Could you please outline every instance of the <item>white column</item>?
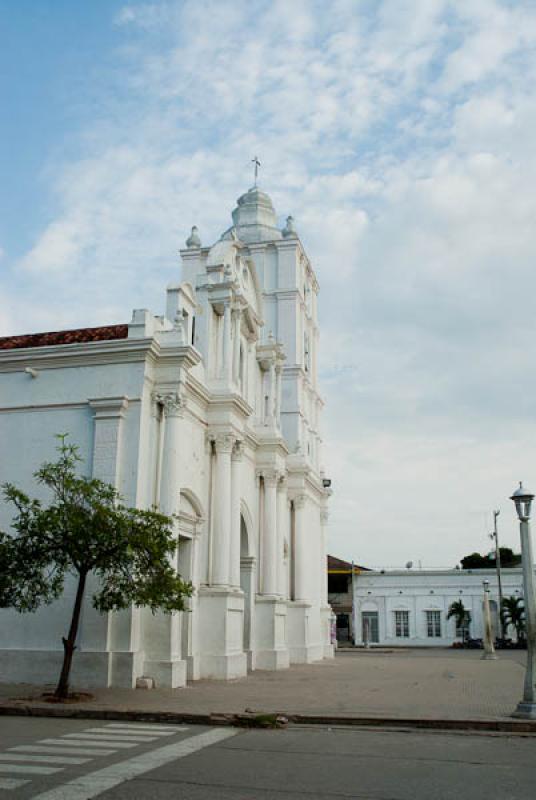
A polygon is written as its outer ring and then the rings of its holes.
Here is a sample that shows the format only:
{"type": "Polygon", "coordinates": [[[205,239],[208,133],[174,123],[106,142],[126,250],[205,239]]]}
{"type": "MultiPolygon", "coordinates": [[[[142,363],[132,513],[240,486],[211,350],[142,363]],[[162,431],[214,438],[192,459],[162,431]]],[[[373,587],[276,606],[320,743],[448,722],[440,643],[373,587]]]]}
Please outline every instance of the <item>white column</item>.
{"type": "Polygon", "coordinates": [[[215,481],[215,504],[213,526],[212,559],[212,585],[229,585],[230,552],[231,542],[231,453],[234,439],[228,434],[222,434],[215,437],[216,458],[215,481]]]}
{"type": "Polygon", "coordinates": [[[305,544],[305,538],[304,521],[305,495],[299,495],[294,500],[294,534],[295,538],[294,557],[294,590],[295,600],[307,600],[306,578],[307,576],[307,556],[305,544]]]}
{"type": "MultiPolygon", "coordinates": [[[[159,394],[158,398],[163,407],[164,419],[162,454],[162,462],[160,478],[159,507],[162,514],[179,516],[180,508],[181,475],[180,468],[180,445],[181,427],[185,403],[184,399],[177,393],[159,394]]],[[[172,662],[181,658],[181,623],[180,612],[169,615],[158,614],[156,623],[161,625],[161,648],[160,653],[164,661],[172,662]]],[[[172,562],[174,568],[178,570],[178,520],[174,519],[174,526],[177,536],[177,544],[172,562]]],[[[174,685],[174,678],[169,678],[170,684],[174,685]]]]}
{"type": "Polygon", "coordinates": [[[327,559],[327,532],[328,512],[325,510],[321,510],[320,515],[321,529],[321,535],[320,546],[321,550],[320,565],[320,594],[321,604],[327,605],[328,601],[328,582],[327,559]]]}
{"type": "Polygon", "coordinates": [[[180,472],[180,429],[185,403],[178,393],[173,393],[158,396],[158,400],[162,403],[164,414],[164,427],[161,471],[160,478],[159,505],[161,512],[168,515],[179,514],[180,506],[180,491],[181,487],[180,472]]]}
{"type": "Polygon", "coordinates": [[[240,508],[241,496],[241,466],[243,451],[243,443],[237,440],[233,448],[231,456],[231,535],[230,558],[230,582],[233,587],[240,588],[240,548],[241,526],[241,512],[240,508]]]}
{"type": "Polygon", "coordinates": [[[284,477],[278,482],[277,493],[277,574],[278,594],[283,597],[287,597],[287,579],[285,565],[285,556],[284,551],[285,539],[288,533],[288,507],[287,482],[284,477]]]}
{"type": "Polygon", "coordinates": [[[262,595],[278,595],[277,559],[277,485],[279,477],[278,473],[274,471],[267,471],[263,473],[264,483],[264,511],[262,551],[262,595]]]}

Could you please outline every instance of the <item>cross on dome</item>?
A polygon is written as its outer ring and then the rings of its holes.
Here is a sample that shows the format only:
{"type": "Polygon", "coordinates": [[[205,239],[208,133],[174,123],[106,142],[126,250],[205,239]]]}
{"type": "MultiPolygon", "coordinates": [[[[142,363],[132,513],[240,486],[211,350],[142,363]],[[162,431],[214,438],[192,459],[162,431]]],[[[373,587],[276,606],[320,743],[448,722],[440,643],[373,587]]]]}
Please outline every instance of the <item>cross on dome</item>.
{"type": "Polygon", "coordinates": [[[261,165],[261,163],[256,155],[252,160],[252,161],[254,165],[254,187],[257,187],[258,169],[261,165]]]}

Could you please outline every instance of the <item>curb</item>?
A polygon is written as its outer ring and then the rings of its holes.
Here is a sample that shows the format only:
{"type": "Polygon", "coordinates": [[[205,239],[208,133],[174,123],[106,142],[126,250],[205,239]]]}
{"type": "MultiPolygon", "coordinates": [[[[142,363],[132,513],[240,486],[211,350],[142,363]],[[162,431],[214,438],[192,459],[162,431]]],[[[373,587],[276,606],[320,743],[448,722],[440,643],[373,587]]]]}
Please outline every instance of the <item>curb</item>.
{"type": "Polygon", "coordinates": [[[434,730],[487,732],[536,735],[536,720],[495,720],[407,718],[295,714],[267,712],[241,713],[180,713],[159,711],[79,708],[67,707],[63,708],[27,704],[23,705],[0,705],[0,716],[16,716],[145,722],[259,728],[283,727],[287,722],[298,725],[313,725],[359,727],[423,729],[434,730]]]}

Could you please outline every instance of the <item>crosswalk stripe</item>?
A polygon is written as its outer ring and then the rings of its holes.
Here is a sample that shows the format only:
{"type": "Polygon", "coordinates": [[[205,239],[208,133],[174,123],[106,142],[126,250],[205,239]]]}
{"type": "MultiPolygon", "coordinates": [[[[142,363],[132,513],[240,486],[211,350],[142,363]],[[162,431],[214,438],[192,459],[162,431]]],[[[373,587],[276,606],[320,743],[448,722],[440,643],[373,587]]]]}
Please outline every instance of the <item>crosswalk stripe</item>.
{"type": "Polygon", "coordinates": [[[213,745],[237,734],[238,730],[226,728],[216,728],[204,733],[189,737],[173,744],[153,749],[126,760],[105,768],[78,777],[64,784],[33,797],[33,800],[89,800],[124,782],[182,757],[188,756],[206,747],[213,745]]]}
{"type": "Polygon", "coordinates": [[[9,790],[19,788],[25,785],[30,782],[28,780],[20,779],[4,778],[0,777],[0,789],[4,789],[9,790]]]}
{"type": "Polygon", "coordinates": [[[0,762],[5,761],[25,761],[56,764],[82,764],[86,763],[91,759],[77,757],[53,755],[42,755],[13,753],[8,751],[8,752],[0,754],[0,762]]]}
{"type": "Polygon", "coordinates": [[[111,746],[116,746],[124,748],[134,747],[141,743],[155,741],[153,737],[137,737],[133,740],[132,738],[125,739],[119,736],[97,734],[81,732],[81,733],[66,734],[61,738],[68,743],[69,740],[84,740],[111,746]]]}
{"type": "Polygon", "coordinates": [[[184,732],[188,730],[187,726],[162,725],[146,723],[111,723],[104,726],[104,729],[115,729],[139,731],[147,731],[156,734],[165,734],[170,735],[179,732],[184,732]]]}
{"type": "Polygon", "coordinates": [[[159,730],[155,731],[148,729],[139,729],[137,730],[130,728],[115,727],[111,728],[99,729],[101,733],[106,734],[138,735],[147,736],[149,735],[158,738],[163,738],[175,735],[179,732],[174,730],[164,731],[159,730]]]}
{"type": "MultiPolygon", "coordinates": [[[[10,752],[45,753],[62,755],[67,753],[70,755],[83,756],[87,755],[92,756],[108,756],[118,752],[114,749],[101,749],[78,747],[78,743],[72,743],[77,745],[72,747],[70,742],[68,747],[61,746],[21,745],[15,746],[9,749],[10,752]]],[[[63,740],[59,740],[63,746],[63,740]]]]}
{"type": "Polygon", "coordinates": [[[57,739],[49,738],[40,740],[40,744],[62,745],[67,749],[71,744],[74,748],[75,746],[86,747],[98,747],[103,746],[113,748],[124,749],[136,746],[136,743],[113,742],[109,740],[97,740],[93,737],[84,737],[76,740],[62,739],[57,739]]]}
{"type": "Polygon", "coordinates": [[[148,742],[155,741],[155,736],[150,736],[148,732],[140,732],[138,735],[131,731],[105,730],[101,728],[91,728],[83,730],[80,735],[89,734],[108,739],[117,739],[126,741],[143,742],[148,742]]]}
{"type": "Polygon", "coordinates": [[[39,775],[49,775],[61,771],[62,767],[50,767],[29,765],[17,764],[0,764],[0,773],[23,773],[39,775]]]}

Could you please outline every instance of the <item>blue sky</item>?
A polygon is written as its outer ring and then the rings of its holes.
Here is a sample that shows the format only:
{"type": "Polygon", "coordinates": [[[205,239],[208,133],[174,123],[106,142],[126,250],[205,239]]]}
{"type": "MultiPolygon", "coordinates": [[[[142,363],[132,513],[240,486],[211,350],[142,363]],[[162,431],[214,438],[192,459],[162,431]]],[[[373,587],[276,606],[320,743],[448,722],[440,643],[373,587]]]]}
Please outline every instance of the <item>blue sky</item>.
{"type": "Polygon", "coordinates": [[[0,334],[125,321],[134,306],[162,311],[164,286],[178,275],[177,251],[195,222],[206,244],[225,231],[236,199],[251,183],[250,159],[256,152],[262,161],[261,186],[270,193],[281,218],[292,213],[321,283],[325,465],[334,482],[329,547],[334,555],[391,567],[412,561],[449,566],[470,550],[487,550],[493,508],[502,507],[503,542],[515,546],[518,533],[507,496],[521,477],[536,486],[535,345],[536,159],[536,8],[532,2],[425,0],[334,0],[328,5],[316,0],[181,0],[128,1],[0,0],[1,191],[0,196],[0,334]]]}

